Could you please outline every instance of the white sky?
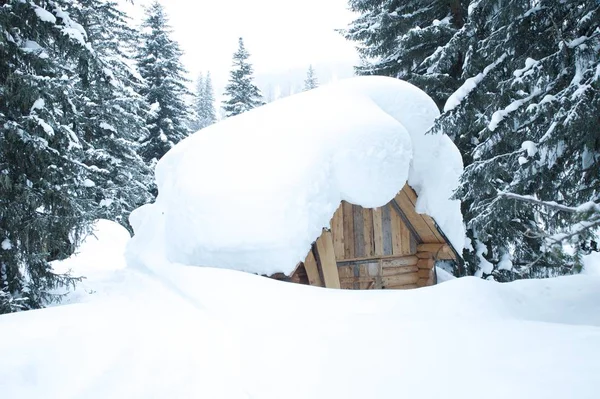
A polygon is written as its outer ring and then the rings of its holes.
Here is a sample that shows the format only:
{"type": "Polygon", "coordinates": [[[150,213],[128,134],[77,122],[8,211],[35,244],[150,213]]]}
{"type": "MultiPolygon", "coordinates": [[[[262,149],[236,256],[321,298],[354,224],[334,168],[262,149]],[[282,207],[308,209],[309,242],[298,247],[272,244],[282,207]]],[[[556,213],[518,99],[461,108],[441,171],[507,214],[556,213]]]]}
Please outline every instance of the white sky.
{"type": "MultiPolygon", "coordinates": [[[[344,28],[353,19],[353,15],[347,8],[347,0],[305,0],[301,1],[281,0],[162,0],[174,31],[173,39],[177,40],[185,54],[182,60],[194,80],[200,71],[212,71],[217,96],[227,80],[233,54],[237,48],[238,37],[243,37],[247,48],[251,54],[251,62],[264,87],[269,75],[280,76],[288,71],[308,68],[309,63],[315,65],[319,75],[324,74],[318,69],[328,67],[350,71],[352,66],[357,64],[357,56],[352,43],[348,42],[333,29],[344,28]]],[[[134,13],[136,17],[142,16],[142,5],[149,4],[152,0],[134,0],[134,13]]]]}

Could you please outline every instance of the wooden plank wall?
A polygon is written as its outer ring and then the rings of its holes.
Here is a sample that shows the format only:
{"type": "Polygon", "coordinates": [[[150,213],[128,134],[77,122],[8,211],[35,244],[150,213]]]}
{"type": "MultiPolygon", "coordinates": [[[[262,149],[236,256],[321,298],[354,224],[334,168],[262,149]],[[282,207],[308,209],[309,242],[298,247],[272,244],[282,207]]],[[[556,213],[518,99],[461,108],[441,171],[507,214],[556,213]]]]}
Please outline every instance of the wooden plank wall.
{"type": "Polygon", "coordinates": [[[333,238],[334,250],[337,261],[388,256],[402,256],[416,253],[418,239],[411,231],[397,211],[389,204],[379,208],[369,209],[343,202],[341,206],[335,213],[331,221],[331,229],[333,238]]]}
{"type": "Polygon", "coordinates": [[[410,229],[401,215],[391,202],[383,207],[369,209],[343,202],[331,219],[331,233],[340,279],[340,288],[347,289],[417,288],[420,277],[417,263],[419,259],[415,256],[420,240],[410,229]]]}
{"type": "Polygon", "coordinates": [[[415,207],[417,198],[415,192],[407,185],[392,201],[383,207],[368,209],[343,201],[331,219],[330,231],[324,231],[309,253],[304,263],[298,270],[302,273],[302,281],[306,281],[311,285],[347,289],[401,289],[421,287],[434,284],[435,276],[435,259],[452,259],[454,254],[430,217],[416,212],[415,207]]]}

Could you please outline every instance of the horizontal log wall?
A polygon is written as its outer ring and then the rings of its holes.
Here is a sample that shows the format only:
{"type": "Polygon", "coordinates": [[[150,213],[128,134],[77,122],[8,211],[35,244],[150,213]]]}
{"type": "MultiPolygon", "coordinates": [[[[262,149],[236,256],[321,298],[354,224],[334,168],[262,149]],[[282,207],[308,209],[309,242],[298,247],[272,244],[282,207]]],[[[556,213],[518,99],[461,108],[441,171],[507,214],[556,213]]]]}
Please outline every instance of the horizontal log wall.
{"type": "Polygon", "coordinates": [[[340,281],[340,288],[345,289],[407,289],[433,285],[435,276],[434,271],[434,266],[435,262],[430,253],[428,258],[420,258],[415,255],[410,255],[399,257],[394,257],[366,260],[359,260],[338,262],[338,269],[340,281]]]}

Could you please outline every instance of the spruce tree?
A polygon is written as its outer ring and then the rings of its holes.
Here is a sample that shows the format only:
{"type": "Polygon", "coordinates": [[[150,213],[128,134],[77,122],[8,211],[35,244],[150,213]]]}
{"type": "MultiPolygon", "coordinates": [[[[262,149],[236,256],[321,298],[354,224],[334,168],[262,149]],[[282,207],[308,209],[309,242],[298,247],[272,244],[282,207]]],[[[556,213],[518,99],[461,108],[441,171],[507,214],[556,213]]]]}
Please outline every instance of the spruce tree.
{"type": "Polygon", "coordinates": [[[225,117],[235,116],[264,104],[261,93],[257,86],[253,82],[253,68],[247,61],[250,56],[249,52],[245,48],[242,38],[239,38],[238,49],[233,57],[233,68],[230,74],[230,78],[224,94],[229,98],[225,100],[222,107],[225,112],[225,117]]]}
{"type": "Polygon", "coordinates": [[[152,200],[150,192],[153,187],[152,172],[138,153],[140,139],[149,135],[145,122],[150,107],[139,93],[144,83],[132,66],[133,62],[131,53],[139,38],[138,32],[130,27],[132,21],[117,8],[117,4],[111,0],[80,0],[80,6],[72,11],[72,15],[77,15],[79,21],[88,34],[88,40],[97,55],[94,61],[86,64],[90,77],[86,86],[81,88],[84,95],[80,108],[85,119],[81,139],[85,154],[83,162],[97,172],[93,178],[95,194],[92,200],[98,205],[96,216],[116,221],[128,227],[128,216],[130,211],[152,200]]]}
{"type": "Polygon", "coordinates": [[[311,90],[318,87],[319,85],[315,72],[312,66],[310,64],[307,74],[306,78],[304,82],[304,86],[303,91],[306,91],[311,90]]]}
{"type": "Polygon", "coordinates": [[[194,127],[194,131],[199,130],[216,122],[216,114],[214,106],[214,96],[210,72],[208,72],[205,78],[202,73],[199,75],[196,86],[195,109],[197,116],[197,121],[194,127]]]}
{"type": "Polygon", "coordinates": [[[94,171],[82,163],[83,147],[79,139],[80,122],[86,120],[74,102],[81,96],[79,92],[90,77],[85,65],[94,61],[95,54],[86,39],[86,31],[64,11],[76,3],[69,1],[28,1],[10,0],[4,2],[0,10],[0,25],[3,31],[0,37],[0,313],[40,307],[60,297],[53,293],[57,287],[68,285],[75,281],[71,276],[54,274],[49,264],[52,260],[64,259],[72,253],[79,240],[87,231],[93,215],[89,179],[94,171]]]}
{"type": "Polygon", "coordinates": [[[146,17],[142,25],[142,39],[136,56],[140,73],[146,82],[146,86],[140,91],[152,108],[147,123],[149,132],[148,136],[142,139],[142,147],[140,153],[146,161],[152,165],[163,156],[166,152],[190,133],[190,120],[192,116],[184,98],[191,95],[186,87],[187,80],[185,76],[186,72],[180,60],[182,53],[177,43],[170,38],[171,32],[167,16],[162,5],[156,0],[146,10],[146,17]]]}
{"type": "Polygon", "coordinates": [[[598,126],[600,111],[600,5],[593,1],[576,1],[544,0],[536,2],[506,1],[499,8],[499,1],[479,1],[470,8],[469,20],[465,27],[467,54],[463,76],[465,83],[449,100],[434,130],[452,133],[468,162],[458,195],[465,203],[465,215],[477,256],[470,262],[471,272],[483,276],[492,275],[503,280],[524,277],[541,277],[572,272],[578,270],[577,255],[573,258],[562,250],[565,239],[578,247],[600,223],[599,191],[600,130],[598,126]],[[500,260],[512,257],[512,267],[506,268],[500,260]]]}
{"type": "Polygon", "coordinates": [[[200,115],[205,126],[211,125],[216,122],[215,100],[214,95],[214,89],[213,89],[211,73],[208,71],[205,80],[205,85],[203,93],[204,105],[202,109],[202,113],[200,115]]]}
{"type": "Polygon", "coordinates": [[[428,93],[441,108],[450,94],[456,90],[461,82],[462,66],[465,60],[465,54],[460,46],[445,46],[452,41],[461,42],[465,39],[463,28],[467,15],[468,0],[349,0],[350,9],[360,15],[343,33],[346,38],[358,43],[357,49],[362,59],[361,65],[355,68],[360,75],[381,75],[399,78],[414,84],[428,93]]]}

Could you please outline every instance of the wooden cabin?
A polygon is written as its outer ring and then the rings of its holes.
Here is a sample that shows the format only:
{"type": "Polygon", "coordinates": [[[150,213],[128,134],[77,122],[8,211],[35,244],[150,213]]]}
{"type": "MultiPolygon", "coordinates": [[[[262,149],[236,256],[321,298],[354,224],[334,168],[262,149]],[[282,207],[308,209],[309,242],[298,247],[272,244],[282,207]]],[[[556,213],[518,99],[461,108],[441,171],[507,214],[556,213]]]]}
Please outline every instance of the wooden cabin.
{"type": "Polygon", "coordinates": [[[431,217],[416,212],[415,207],[417,196],[411,186],[405,185],[398,195],[385,206],[378,208],[364,208],[343,201],[331,219],[330,228],[326,228],[313,245],[303,262],[299,263],[294,273],[289,277],[279,274],[270,276],[276,279],[330,288],[353,289],[407,289],[428,286],[436,284],[435,263],[439,260],[448,260],[459,261],[460,257],[431,217]]]}

